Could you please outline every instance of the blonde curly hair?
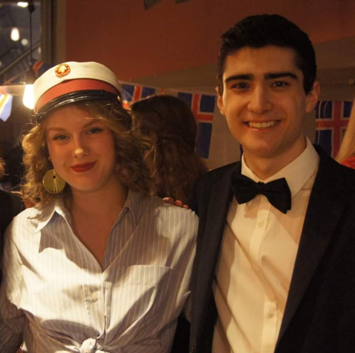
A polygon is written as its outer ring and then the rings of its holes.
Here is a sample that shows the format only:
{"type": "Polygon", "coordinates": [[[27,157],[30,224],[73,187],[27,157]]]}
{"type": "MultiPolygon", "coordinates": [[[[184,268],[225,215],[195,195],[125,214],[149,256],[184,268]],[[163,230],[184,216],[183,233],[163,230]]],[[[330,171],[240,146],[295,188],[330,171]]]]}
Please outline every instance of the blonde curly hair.
{"type": "MultiPolygon", "coordinates": [[[[122,184],[130,189],[148,193],[150,189],[150,179],[148,170],[143,161],[142,157],[142,153],[144,146],[131,131],[131,117],[123,107],[120,102],[109,101],[90,101],[77,103],[73,103],[78,108],[83,110],[91,115],[95,119],[97,119],[111,130],[114,136],[117,160],[116,174],[119,180],[122,184]]],[[[23,137],[22,142],[24,153],[23,161],[26,168],[25,177],[25,182],[22,189],[25,199],[39,206],[44,206],[59,197],[64,197],[70,193],[70,188],[68,183],[62,193],[58,194],[51,194],[47,192],[43,186],[42,181],[45,173],[53,167],[49,159],[48,149],[46,145],[46,135],[44,125],[45,120],[48,119],[49,114],[39,122],[23,137]]]]}
{"type": "Polygon", "coordinates": [[[145,145],[144,159],[150,172],[153,182],[151,185],[150,193],[161,197],[170,196],[176,200],[180,200],[187,204],[193,184],[197,177],[206,172],[207,168],[202,159],[196,155],[195,151],[197,134],[197,123],[193,114],[189,106],[183,101],[176,97],[167,95],[156,95],[131,104],[131,110],[133,125],[138,135],[145,145]]]}

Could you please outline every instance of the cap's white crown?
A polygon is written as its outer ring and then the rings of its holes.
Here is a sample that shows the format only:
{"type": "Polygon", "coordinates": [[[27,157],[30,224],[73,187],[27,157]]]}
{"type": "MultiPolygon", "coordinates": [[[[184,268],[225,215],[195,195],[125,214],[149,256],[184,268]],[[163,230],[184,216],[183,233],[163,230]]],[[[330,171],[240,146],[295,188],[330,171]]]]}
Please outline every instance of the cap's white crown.
{"type": "Polygon", "coordinates": [[[34,84],[34,104],[36,105],[40,97],[46,92],[55,86],[66,81],[78,79],[91,79],[105,82],[111,85],[121,92],[121,86],[113,72],[105,66],[96,62],[73,62],[66,62],[51,68],[36,80],[34,84]],[[58,68],[62,65],[69,66],[69,72],[63,74],[63,76],[58,75],[58,68]]]}

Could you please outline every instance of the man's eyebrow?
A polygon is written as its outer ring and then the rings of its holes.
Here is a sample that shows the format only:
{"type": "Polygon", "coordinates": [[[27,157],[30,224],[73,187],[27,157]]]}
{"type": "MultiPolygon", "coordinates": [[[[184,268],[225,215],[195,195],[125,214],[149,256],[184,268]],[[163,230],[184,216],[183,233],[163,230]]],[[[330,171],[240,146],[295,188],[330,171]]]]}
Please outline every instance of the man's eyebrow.
{"type": "Polygon", "coordinates": [[[226,84],[231,81],[240,80],[252,80],[254,77],[254,75],[250,74],[240,74],[236,75],[233,75],[228,77],[224,80],[225,84],[226,84]]]}
{"type": "Polygon", "coordinates": [[[275,79],[287,77],[291,78],[295,80],[298,80],[298,76],[295,74],[291,72],[278,72],[276,73],[268,73],[264,76],[266,80],[271,79],[275,79]]]}

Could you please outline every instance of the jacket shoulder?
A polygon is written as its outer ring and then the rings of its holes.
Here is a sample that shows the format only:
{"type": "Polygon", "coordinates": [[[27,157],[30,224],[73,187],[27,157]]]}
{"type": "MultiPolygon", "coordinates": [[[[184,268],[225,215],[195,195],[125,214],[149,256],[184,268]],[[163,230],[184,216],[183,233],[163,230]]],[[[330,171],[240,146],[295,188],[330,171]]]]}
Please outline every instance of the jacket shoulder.
{"type": "Polygon", "coordinates": [[[205,183],[209,181],[213,181],[224,176],[229,175],[233,172],[238,165],[240,165],[240,162],[235,162],[230,164],[229,164],[212,170],[202,175],[197,179],[196,184],[205,183]]]}
{"type": "Polygon", "coordinates": [[[0,222],[0,232],[4,232],[7,227],[10,223],[13,217],[20,213],[24,208],[23,204],[22,199],[19,195],[13,193],[0,190],[0,207],[1,211],[0,222]]]}
{"type": "Polygon", "coordinates": [[[230,185],[230,176],[235,169],[240,165],[240,162],[236,162],[213,170],[206,173],[199,177],[195,183],[192,192],[190,196],[189,205],[198,215],[199,213],[199,205],[205,205],[202,207],[207,207],[211,196],[216,189],[221,191],[223,188],[222,194],[228,191],[227,185],[230,185]]]}

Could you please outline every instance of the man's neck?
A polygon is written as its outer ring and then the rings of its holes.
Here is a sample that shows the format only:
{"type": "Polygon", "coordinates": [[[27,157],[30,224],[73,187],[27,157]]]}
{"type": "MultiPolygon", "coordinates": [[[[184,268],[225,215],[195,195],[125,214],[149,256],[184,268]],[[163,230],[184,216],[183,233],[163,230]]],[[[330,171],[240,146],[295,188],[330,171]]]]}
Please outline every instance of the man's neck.
{"type": "Polygon", "coordinates": [[[257,156],[250,154],[246,150],[244,153],[244,160],[248,167],[256,176],[262,180],[265,180],[271,177],[291,163],[302,154],[305,149],[307,145],[306,139],[304,139],[304,144],[293,150],[286,151],[286,152],[271,158],[266,158],[257,156]]]}

